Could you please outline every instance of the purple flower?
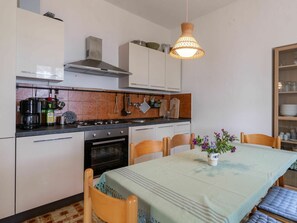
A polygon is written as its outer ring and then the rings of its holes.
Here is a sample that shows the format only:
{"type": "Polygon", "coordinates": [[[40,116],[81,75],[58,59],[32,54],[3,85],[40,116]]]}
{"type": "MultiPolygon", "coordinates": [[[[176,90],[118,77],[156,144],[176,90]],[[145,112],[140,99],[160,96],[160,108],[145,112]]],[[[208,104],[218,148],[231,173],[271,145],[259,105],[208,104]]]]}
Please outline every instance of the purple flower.
{"type": "Polygon", "coordinates": [[[234,153],[236,151],[236,147],[234,147],[231,149],[231,153],[234,153]]]}
{"type": "Polygon", "coordinates": [[[193,140],[193,144],[196,145],[197,145],[197,139],[195,137],[193,140]]]}

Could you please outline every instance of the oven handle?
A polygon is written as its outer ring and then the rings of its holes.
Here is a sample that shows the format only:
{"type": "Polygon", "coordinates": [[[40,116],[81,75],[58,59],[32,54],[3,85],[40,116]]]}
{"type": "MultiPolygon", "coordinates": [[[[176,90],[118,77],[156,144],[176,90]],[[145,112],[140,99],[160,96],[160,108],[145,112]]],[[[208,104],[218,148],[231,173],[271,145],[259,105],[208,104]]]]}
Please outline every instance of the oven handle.
{"type": "Polygon", "coordinates": [[[102,141],[100,142],[96,142],[92,143],[93,146],[98,145],[100,145],[108,143],[119,142],[127,140],[124,138],[119,138],[121,139],[109,140],[102,141]]]}

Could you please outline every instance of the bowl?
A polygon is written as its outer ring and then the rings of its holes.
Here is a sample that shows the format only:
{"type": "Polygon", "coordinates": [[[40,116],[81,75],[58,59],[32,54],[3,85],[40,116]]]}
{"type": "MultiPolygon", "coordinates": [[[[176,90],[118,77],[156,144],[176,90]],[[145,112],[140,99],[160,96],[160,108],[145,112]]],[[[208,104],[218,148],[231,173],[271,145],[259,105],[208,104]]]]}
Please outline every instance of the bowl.
{"type": "Polygon", "coordinates": [[[146,46],[146,42],[145,42],[141,40],[134,40],[130,42],[141,46],[147,47],[146,46]]]}
{"type": "Polygon", "coordinates": [[[280,107],[280,114],[284,116],[296,116],[297,114],[297,104],[282,104],[280,107]]]}
{"type": "Polygon", "coordinates": [[[160,45],[159,43],[151,42],[147,42],[146,45],[146,47],[157,50],[159,49],[160,45]]]}

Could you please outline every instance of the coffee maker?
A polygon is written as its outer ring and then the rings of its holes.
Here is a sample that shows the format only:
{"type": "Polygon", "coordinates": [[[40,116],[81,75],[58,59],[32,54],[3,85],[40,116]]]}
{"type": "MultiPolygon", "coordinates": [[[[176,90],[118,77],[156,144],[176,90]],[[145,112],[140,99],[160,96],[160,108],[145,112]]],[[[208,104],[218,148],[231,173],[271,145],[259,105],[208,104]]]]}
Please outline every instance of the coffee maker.
{"type": "Polygon", "coordinates": [[[31,129],[40,127],[41,121],[41,101],[38,99],[40,98],[28,98],[28,99],[20,101],[20,105],[21,121],[21,128],[26,129],[31,129]]]}

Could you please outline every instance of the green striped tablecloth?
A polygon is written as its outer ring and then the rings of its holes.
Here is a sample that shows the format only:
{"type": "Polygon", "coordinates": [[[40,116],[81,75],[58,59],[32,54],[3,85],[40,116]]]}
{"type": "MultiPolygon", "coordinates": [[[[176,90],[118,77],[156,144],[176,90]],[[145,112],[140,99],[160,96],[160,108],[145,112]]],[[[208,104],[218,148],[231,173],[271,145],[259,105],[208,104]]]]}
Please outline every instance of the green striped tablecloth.
{"type": "Polygon", "coordinates": [[[243,144],[238,144],[236,153],[227,153],[220,155],[218,166],[214,167],[207,164],[207,154],[197,149],[174,155],[106,172],[100,178],[97,187],[115,197],[125,198],[131,194],[135,194],[139,199],[139,222],[158,222],[163,223],[212,222],[217,223],[222,222],[239,223],[242,218],[253,208],[266,193],[269,188],[279,177],[283,175],[290,166],[297,158],[297,153],[251,145],[243,144]]]}

